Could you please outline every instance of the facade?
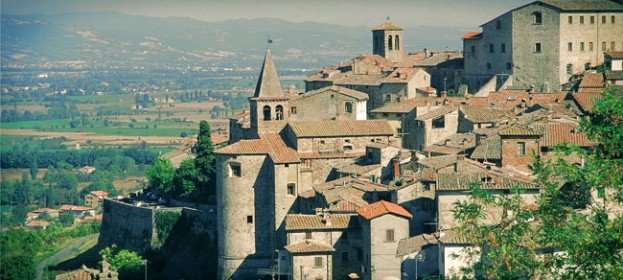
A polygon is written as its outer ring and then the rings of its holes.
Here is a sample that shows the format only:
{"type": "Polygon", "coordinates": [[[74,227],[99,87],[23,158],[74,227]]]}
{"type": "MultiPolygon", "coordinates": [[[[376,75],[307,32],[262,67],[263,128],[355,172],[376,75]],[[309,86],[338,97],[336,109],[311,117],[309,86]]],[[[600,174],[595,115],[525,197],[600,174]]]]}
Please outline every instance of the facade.
{"type": "Polygon", "coordinates": [[[290,120],[331,120],[342,119],[363,120],[367,120],[367,105],[368,95],[365,93],[338,86],[331,86],[308,92],[295,96],[290,99],[290,120]]]}
{"type": "Polygon", "coordinates": [[[623,50],[623,43],[620,39],[623,32],[623,5],[607,0],[572,1],[542,0],[517,8],[497,17],[482,25],[482,32],[469,32],[463,37],[465,78],[471,93],[492,80],[497,84],[496,91],[508,78],[514,86],[534,89],[541,92],[557,91],[570,80],[573,74],[583,71],[587,68],[601,65],[604,61],[603,52],[623,50]]]}

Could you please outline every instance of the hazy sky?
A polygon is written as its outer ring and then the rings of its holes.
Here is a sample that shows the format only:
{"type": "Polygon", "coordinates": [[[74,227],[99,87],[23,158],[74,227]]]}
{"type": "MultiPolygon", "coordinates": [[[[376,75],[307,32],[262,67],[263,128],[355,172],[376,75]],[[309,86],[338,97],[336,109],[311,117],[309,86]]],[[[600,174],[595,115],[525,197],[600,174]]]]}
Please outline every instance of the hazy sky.
{"type": "Polygon", "coordinates": [[[164,17],[188,17],[208,21],[219,21],[240,18],[278,18],[290,21],[315,21],[350,26],[361,26],[374,27],[389,16],[391,21],[400,26],[445,26],[474,28],[502,13],[516,7],[532,2],[534,0],[1,0],[1,12],[9,14],[60,13],[82,11],[115,11],[130,14],[164,17]]]}

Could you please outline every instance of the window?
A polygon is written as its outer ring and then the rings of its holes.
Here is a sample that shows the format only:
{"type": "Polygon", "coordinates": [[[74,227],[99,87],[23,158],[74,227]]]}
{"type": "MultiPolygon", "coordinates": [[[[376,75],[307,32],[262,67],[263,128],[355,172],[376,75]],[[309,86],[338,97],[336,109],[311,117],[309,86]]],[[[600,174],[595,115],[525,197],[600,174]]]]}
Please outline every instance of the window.
{"type": "Polygon", "coordinates": [[[589,51],[593,51],[593,42],[589,42],[589,51]]]}
{"type": "Polygon", "coordinates": [[[395,35],[395,48],[396,50],[400,50],[400,40],[398,35],[395,35]]]}
{"type": "Polygon", "coordinates": [[[263,119],[264,121],[268,121],[271,120],[271,110],[270,106],[267,105],[263,107],[263,119]]]}
{"type": "Polygon", "coordinates": [[[602,16],[602,22],[600,23],[605,24],[606,22],[606,16],[602,16]]]}
{"type": "Polygon", "coordinates": [[[489,51],[490,53],[494,53],[494,44],[489,44],[489,51]]]}
{"type": "Polygon", "coordinates": [[[611,23],[613,23],[614,25],[615,21],[615,16],[611,16],[611,23]]]}
{"type": "Polygon", "coordinates": [[[353,150],[353,146],[351,145],[344,145],[343,147],[343,151],[346,152],[352,151],[353,150]]]}
{"type": "Polygon", "coordinates": [[[252,215],[248,215],[247,218],[247,222],[248,224],[252,224],[253,222],[253,217],[252,215]]]}
{"type": "Polygon", "coordinates": [[[595,17],[594,16],[590,16],[590,23],[593,24],[595,23],[595,17]]]}
{"type": "Polygon", "coordinates": [[[387,229],[386,231],[385,242],[395,242],[394,229],[387,229]]]}
{"type": "Polygon", "coordinates": [[[445,126],[445,117],[443,116],[435,118],[432,121],[432,127],[435,128],[444,128],[445,126]]]}
{"type": "Polygon", "coordinates": [[[501,29],[501,21],[499,20],[497,20],[496,25],[496,29],[499,29],[497,30],[501,29]]]}
{"type": "Polygon", "coordinates": [[[323,266],[323,261],[322,257],[315,257],[314,260],[314,268],[322,268],[323,266]]]}
{"type": "Polygon", "coordinates": [[[602,42],[602,51],[605,51],[607,47],[607,43],[605,42],[606,41],[602,42]]]}
{"type": "Polygon", "coordinates": [[[341,251],[341,261],[344,262],[348,262],[349,260],[348,252],[347,251],[343,251],[342,253],[341,251]]]}
{"type": "Polygon", "coordinates": [[[241,167],[239,163],[235,163],[233,162],[229,164],[230,171],[229,173],[229,177],[241,177],[241,167]]]}
{"type": "Polygon", "coordinates": [[[534,48],[534,52],[536,53],[540,53],[541,51],[541,43],[536,43],[534,48]]]}
{"type": "Polygon", "coordinates": [[[511,70],[512,68],[512,64],[509,62],[506,63],[506,68],[507,70],[511,70]]]}
{"type": "Polygon", "coordinates": [[[312,239],[312,232],[305,232],[305,239],[312,239]]]}
{"type": "Polygon", "coordinates": [[[487,70],[491,70],[492,66],[491,67],[491,63],[487,63],[486,66],[486,68],[487,70]]]}
{"type": "Polygon", "coordinates": [[[615,49],[615,42],[613,41],[611,42],[610,51],[614,51],[615,49]]]}
{"type": "Polygon", "coordinates": [[[580,16],[580,24],[583,24],[584,22],[584,16],[580,16]]]}
{"type": "Polygon", "coordinates": [[[348,113],[352,113],[353,108],[352,107],[352,103],[350,102],[346,102],[345,105],[345,112],[348,113]]]}
{"type": "Polygon", "coordinates": [[[573,42],[568,42],[568,46],[567,47],[568,51],[572,51],[573,48],[572,43],[573,42]]]}
{"type": "Polygon", "coordinates": [[[580,51],[584,51],[585,50],[585,46],[584,42],[580,42],[580,51]]]}
{"type": "Polygon", "coordinates": [[[506,52],[505,44],[501,44],[501,52],[504,53],[506,52]]]}
{"type": "Polygon", "coordinates": [[[573,65],[571,64],[567,64],[566,66],[566,70],[567,74],[572,74],[573,72],[573,65]]]}
{"type": "Polygon", "coordinates": [[[474,55],[475,57],[476,50],[475,46],[471,45],[473,46],[470,46],[470,51],[473,57],[474,55]]]}
{"type": "Polygon", "coordinates": [[[568,23],[571,24],[573,23],[573,16],[568,16],[568,23]]]}
{"type": "Polygon", "coordinates": [[[518,142],[518,154],[519,156],[523,156],[526,155],[526,143],[524,142],[518,142]]]}
{"type": "Polygon", "coordinates": [[[291,114],[297,114],[297,107],[291,107],[291,114]]]}
{"type": "Polygon", "coordinates": [[[531,15],[533,15],[533,23],[536,25],[541,25],[542,23],[542,14],[539,12],[535,12],[531,15]]]}
{"type": "Polygon", "coordinates": [[[387,94],[385,97],[385,101],[389,102],[390,100],[391,102],[391,94],[387,94]]]}
{"type": "Polygon", "coordinates": [[[287,194],[293,196],[295,195],[295,185],[294,183],[290,183],[288,184],[287,185],[287,194]]]}
{"type": "Polygon", "coordinates": [[[393,48],[393,40],[391,35],[389,35],[388,40],[388,50],[392,50],[393,48]]]}
{"type": "Polygon", "coordinates": [[[363,250],[361,248],[357,248],[357,259],[359,262],[363,261],[363,250]]]}
{"type": "Polygon", "coordinates": [[[276,120],[283,120],[284,116],[283,115],[283,107],[281,105],[277,105],[276,108],[276,120]]]}

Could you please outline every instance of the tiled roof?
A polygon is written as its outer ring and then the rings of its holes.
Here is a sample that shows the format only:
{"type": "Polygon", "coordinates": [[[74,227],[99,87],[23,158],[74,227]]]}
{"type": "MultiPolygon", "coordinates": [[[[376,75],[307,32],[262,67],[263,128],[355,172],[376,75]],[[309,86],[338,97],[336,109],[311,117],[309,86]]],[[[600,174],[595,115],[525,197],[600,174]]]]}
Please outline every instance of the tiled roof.
{"type": "Polygon", "coordinates": [[[433,234],[423,234],[417,235],[412,237],[400,240],[397,249],[396,256],[399,257],[420,251],[423,247],[427,245],[438,244],[437,237],[433,234]]]}
{"type": "Polygon", "coordinates": [[[606,79],[609,80],[623,80],[623,71],[619,71],[621,70],[617,71],[607,71],[606,74],[606,79]]]}
{"type": "Polygon", "coordinates": [[[89,211],[94,210],[94,208],[82,206],[70,205],[62,205],[59,210],[62,211],[89,211]]]}
{"type": "Polygon", "coordinates": [[[272,56],[269,49],[267,49],[262,67],[258,80],[253,98],[269,98],[278,97],[280,98],[284,96],[282,91],[281,86],[272,58],[272,56]]]}
{"type": "Polygon", "coordinates": [[[330,253],[336,251],[331,245],[311,240],[306,240],[299,243],[287,245],[284,247],[288,252],[293,253],[330,253]]]}
{"type": "Polygon", "coordinates": [[[481,189],[511,189],[516,186],[525,189],[536,189],[538,187],[528,182],[521,181],[513,178],[506,177],[496,173],[488,172],[490,173],[441,173],[437,174],[437,180],[436,189],[437,191],[452,190],[467,190],[471,189],[473,184],[480,184],[481,189]]]}
{"type": "Polygon", "coordinates": [[[610,51],[606,53],[605,52],[605,56],[608,56],[613,59],[623,59],[623,51],[610,51]]]}
{"type": "Polygon", "coordinates": [[[83,269],[79,269],[81,270],[72,271],[56,275],[55,279],[58,280],[92,280],[93,278],[90,272],[87,271],[83,269]]]}
{"type": "Polygon", "coordinates": [[[336,85],[352,85],[375,86],[379,86],[382,82],[384,78],[382,75],[375,75],[367,74],[369,75],[359,74],[351,74],[353,73],[342,76],[339,80],[335,80],[334,83],[336,85]]]}
{"type": "Polygon", "coordinates": [[[457,161],[457,156],[455,155],[443,155],[445,156],[440,156],[430,157],[418,160],[417,163],[422,165],[436,169],[438,169],[446,167],[456,163],[457,161]]]}
{"type": "Polygon", "coordinates": [[[544,134],[542,145],[546,147],[554,146],[565,143],[569,143],[578,146],[585,147],[593,146],[598,142],[589,140],[583,132],[578,131],[579,129],[576,125],[572,124],[564,124],[552,123],[546,125],[545,136],[544,134]]]}
{"type": "Polygon", "coordinates": [[[319,94],[328,92],[332,92],[345,95],[353,98],[359,100],[365,100],[369,99],[368,94],[358,91],[338,86],[329,86],[316,90],[307,92],[298,96],[291,98],[290,102],[303,99],[312,96],[319,94]]]}
{"type": "Polygon", "coordinates": [[[35,221],[31,221],[25,224],[25,226],[30,227],[47,227],[49,224],[49,222],[38,220],[33,220],[35,221]]]}
{"type": "Polygon", "coordinates": [[[373,113],[409,113],[413,108],[418,107],[423,107],[428,105],[433,106],[437,106],[442,105],[445,101],[447,105],[452,105],[461,104],[462,102],[466,102],[466,99],[461,97],[448,97],[444,98],[440,97],[418,97],[416,98],[408,99],[403,101],[389,104],[371,111],[373,113]]]}
{"type": "Polygon", "coordinates": [[[357,216],[353,215],[339,214],[329,214],[330,223],[328,224],[322,220],[322,216],[318,215],[292,214],[287,214],[286,217],[286,230],[318,230],[341,229],[345,229],[349,227],[353,227],[358,225],[357,220],[357,216]]]}
{"type": "Polygon", "coordinates": [[[593,72],[587,72],[582,79],[579,86],[581,88],[603,88],[604,86],[604,77],[603,73],[593,72]]]}
{"type": "Polygon", "coordinates": [[[514,124],[509,127],[501,130],[497,133],[501,136],[537,136],[542,134],[539,132],[529,127],[524,126],[515,124],[514,124]]]}
{"type": "Polygon", "coordinates": [[[476,146],[472,153],[471,152],[470,158],[475,159],[480,159],[487,160],[485,159],[496,160],[501,160],[502,156],[501,147],[501,139],[499,135],[493,135],[482,142],[480,145],[476,146]]]}
{"type": "Polygon", "coordinates": [[[434,118],[439,117],[457,110],[457,107],[451,106],[442,106],[442,107],[431,111],[427,113],[416,118],[416,120],[420,120],[420,121],[434,118]]]}
{"type": "Polygon", "coordinates": [[[97,191],[92,191],[91,194],[96,195],[94,196],[105,198],[103,197],[108,197],[108,193],[104,191],[96,190],[97,191]]]}
{"type": "Polygon", "coordinates": [[[572,97],[583,111],[590,111],[598,100],[602,99],[602,97],[601,93],[574,93],[576,94],[572,94],[572,97]]]}
{"type": "Polygon", "coordinates": [[[376,30],[403,30],[403,29],[388,21],[387,21],[372,29],[373,31],[376,30]]]}
{"type": "Polygon", "coordinates": [[[365,155],[365,152],[361,152],[329,153],[307,152],[302,152],[298,154],[301,159],[322,159],[343,158],[355,158],[360,157],[365,155]]]}
{"type": "Polygon", "coordinates": [[[361,207],[357,209],[357,213],[367,220],[369,220],[388,214],[393,214],[404,217],[410,219],[413,217],[408,211],[401,206],[387,201],[382,200],[377,202],[361,207]]]}
{"type": "Polygon", "coordinates": [[[538,1],[554,7],[564,11],[623,11],[623,5],[617,3],[613,1],[603,0],[542,0],[538,1]]]}
{"type": "Polygon", "coordinates": [[[462,52],[456,51],[445,51],[443,52],[432,52],[431,51],[432,55],[422,60],[415,62],[414,66],[421,66],[419,67],[428,66],[437,66],[444,63],[451,61],[456,62],[461,60],[463,56],[462,52]]]}
{"type": "Polygon", "coordinates": [[[379,170],[383,167],[379,164],[363,164],[353,163],[349,163],[344,165],[334,167],[337,172],[347,174],[352,174],[363,175],[368,173],[377,169],[379,170]]]}
{"type": "Polygon", "coordinates": [[[393,136],[394,131],[386,120],[342,120],[340,121],[302,121],[290,122],[289,125],[296,135],[298,137],[328,137],[351,136],[393,136]]]}
{"type": "Polygon", "coordinates": [[[482,32],[474,31],[469,31],[471,32],[466,32],[462,37],[462,39],[467,40],[478,39],[482,38],[482,32]]]}
{"type": "Polygon", "coordinates": [[[434,145],[425,146],[424,151],[428,153],[439,154],[447,155],[456,154],[462,151],[462,149],[456,148],[440,145],[432,144],[434,145]]]}
{"type": "Polygon", "coordinates": [[[414,77],[416,73],[420,71],[424,71],[423,69],[419,68],[397,68],[391,73],[382,80],[383,83],[407,83],[414,77]]]}
{"type": "Polygon", "coordinates": [[[466,119],[471,121],[475,123],[483,123],[496,122],[504,118],[504,114],[503,112],[487,108],[483,108],[470,106],[461,106],[460,110],[464,115],[466,119]]]}
{"type": "Polygon", "coordinates": [[[297,152],[287,146],[282,139],[277,133],[260,133],[260,139],[245,140],[241,140],[238,142],[215,151],[216,154],[237,155],[259,155],[266,154],[270,156],[274,163],[296,163],[301,162],[297,152]]]}
{"type": "Polygon", "coordinates": [[[51,213],[55,213],[59,212],[59,210],[50,208],[41,208],[31,211],[33,213],[41,214],[45,212],[51,213]]]}

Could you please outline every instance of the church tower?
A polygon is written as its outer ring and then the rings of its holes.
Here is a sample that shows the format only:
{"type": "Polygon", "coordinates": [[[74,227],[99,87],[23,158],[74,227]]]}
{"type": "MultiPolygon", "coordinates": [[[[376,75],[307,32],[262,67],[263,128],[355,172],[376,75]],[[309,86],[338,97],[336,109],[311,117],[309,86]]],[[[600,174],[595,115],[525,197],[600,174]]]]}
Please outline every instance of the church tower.
{"type": "Polygon", "coordinates": [[[378,26],[372,30],[373,40],[373,53],[381,56],[393,62],[397,62],[403,59],[403,29],[399,27],[388,21],[386,22],[378,26]]]}
{"type": "Polygon", "coordinates": [[[253,98],[249,98],[250,108],[250,118],[252,134],[257,138],[260,133],[269,132],[279,132],[284,128],[288,121],[289,113],[289,97],[285,96],[282,91],[281,86],[272,58],[269,48],[267,50],[253,98]]]}

